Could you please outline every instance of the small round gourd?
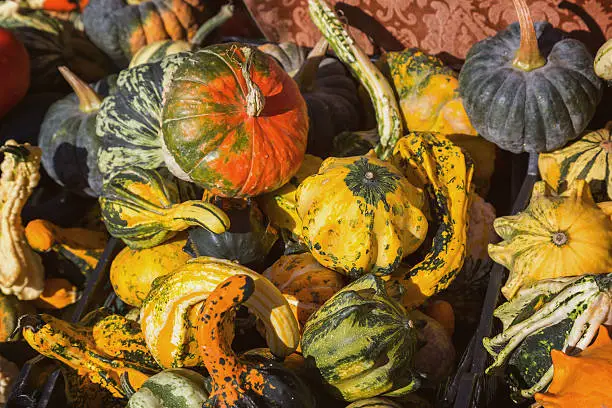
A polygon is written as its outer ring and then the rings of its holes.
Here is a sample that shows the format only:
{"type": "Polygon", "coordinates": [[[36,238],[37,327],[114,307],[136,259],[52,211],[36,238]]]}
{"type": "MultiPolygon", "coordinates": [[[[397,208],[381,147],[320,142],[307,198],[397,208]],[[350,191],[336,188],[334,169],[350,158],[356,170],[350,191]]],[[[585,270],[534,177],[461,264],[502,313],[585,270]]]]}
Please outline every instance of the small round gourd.
{"type": "Polygon", "coordinates": [[[612,39],[610,39],[600,47],[596,55],[594,63],[594,69],[596,74],[601,78],[608,81],[612,81],[612,39]]]}
{"type": "Polygon", "coordinates": [[[271,57],[251,47],[235,43],[211,46],[193,53],[180,64],[164,93],[164,104],[162,114],[162,146],[166,165],[173,174],[184,180],[194,182],[214,194],[226,197],[245,197],[254,196],[277,189],[287,182],[299,169],[305,153],[308,128],[308,120],[305,102],[296,84],[271,57]]]}
{"type": "Polygon", "coordinates": [[[473,126],[484,138],[513,153],[530,152],[548,152],[562,147],[570,140],[577,138],[589,123],[602,96],[604,82],[594,74],[592,56],[582,43],[574,39],[565,39],[546,22],[533,24],[528,7],[524,0],[513,0],[520,24],[514,23],[494,36],[477,43],[469,51],[459,77],[460,91],[467,114],[473,126]]]}
{"type": "Polygon", "coordinates": [[[126,408],[145,408],[162,407],[185,408],[200,407],[208,399],[210,384],[211,380],[194,371],[188,369],[178,368],[165,370],[148,378],[136,393],[129,384],[129,378],[124,377],[122,383],[129,400],[126,408]]]}

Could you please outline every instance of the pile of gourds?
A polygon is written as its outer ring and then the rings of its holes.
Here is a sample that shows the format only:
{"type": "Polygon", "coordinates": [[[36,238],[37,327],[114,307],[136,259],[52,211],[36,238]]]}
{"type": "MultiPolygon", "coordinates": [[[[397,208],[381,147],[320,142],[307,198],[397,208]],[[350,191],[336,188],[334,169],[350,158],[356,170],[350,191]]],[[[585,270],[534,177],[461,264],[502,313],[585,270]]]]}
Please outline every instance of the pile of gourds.
{"type": "MultiPolygon", "coordinates": [[[[506,301],[494,311],[503,324],[502,332],[483,341],[493,360],[486,373],[504,373],[516,401],[534,398],[542,407],[598,406],[612,401],[604,386],[612,381],[612,348],[606,327],[612,324],[612,122],[599,131],[586,131],[612,75],[612,46],[605,44],[594,59],[580,41],[565,38],[548,23],[533,23],[525,0],[513,0],[520,22],[473,46],[459,74],[419,49],[385,53],[374,62],[356,44],[340,18],[324,0],[308,0],[309,15],[323,36],[311,51],[293,44],[219,43],[214,30],[231,18],[235,5],[211,1],[167,0],[91,0],[87,1],[5,1],[0,3],[0,71],[15,80],[0,79],[0,134],[3,138],[0,190],[0,341],[25,340],[32,349],[61,363],[69,405],[77,407],[388,407],[431,407],[456,367],[456,327],[471,314],[477,319],[491,259],[510,271],[502,291],[506,301]],[[492,187],[499,149],[538,156],[542,180],[535,184],[528,207],[514,215],[495,219],[495,209],[483,199],[492,187]],[[126,245],[111,261],[112,302],[73,322],[70,317],[111,236],[126,245]],[[28,216],[28,200],[58,189],[72,200],[85,196],[89,214],[62,222],[28,216]],[[43,94],[40,104],[34,122],[23,112],[43,94]],[[478,292],[475,310],[462,305],[478,292]]],[[[17,368],[0,360],[1,402],[6,402],[17,368]]]]}

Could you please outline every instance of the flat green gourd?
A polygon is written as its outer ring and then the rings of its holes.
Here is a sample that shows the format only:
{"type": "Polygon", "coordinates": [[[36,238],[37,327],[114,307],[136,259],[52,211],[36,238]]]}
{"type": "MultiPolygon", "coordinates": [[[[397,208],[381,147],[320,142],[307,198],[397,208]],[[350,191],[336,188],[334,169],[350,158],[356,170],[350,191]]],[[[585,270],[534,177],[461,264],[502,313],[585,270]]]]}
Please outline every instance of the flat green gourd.
{"type": "Polygon", "coordinates": [[[154,169],[164,165],[161,146],[160,133],[160,123],[162,103],[162,92],[164,85],[169,79],[185,54],[174,54],[156,63],[146,64],[121,71],[117,79],[117,84],[114,93],[103,101],[96,119],[96,133],[100,139],[100,151],[98,157],[98,166],[103,178],[103,182],[107,182],[113,175],[127,167],[136,166],[147,169],[154,169]]]}
{"type": "Polygon", "coordinates": [[[311,316],[304,327],[301,346],[308,365],[317,371],[332,394],[347,401],[351,401],[378,396],[401,396],[415,391],[420,385],[419,377],[412,371],[412,360],[417,350],[417,330],[402,306],[387,294],[384,282],[381,278],[368,274],[348,285],[339,291],[311,316]]]}
{"type": "Polygon", "coordinates": [[[229,227],[230,221],[226,214],[214,205],[198,200],[181,201],[177,182],[171,177],[167,178],[157,171],[131,167],[119,173],[103,186],[102,193],[99,200],[104,221],[111,235],[122,240],[132,249],[150,248],[170,239],[179,231],[183,231],[191,226],[200,226],[216,233],[225,232],[229,227]]]}

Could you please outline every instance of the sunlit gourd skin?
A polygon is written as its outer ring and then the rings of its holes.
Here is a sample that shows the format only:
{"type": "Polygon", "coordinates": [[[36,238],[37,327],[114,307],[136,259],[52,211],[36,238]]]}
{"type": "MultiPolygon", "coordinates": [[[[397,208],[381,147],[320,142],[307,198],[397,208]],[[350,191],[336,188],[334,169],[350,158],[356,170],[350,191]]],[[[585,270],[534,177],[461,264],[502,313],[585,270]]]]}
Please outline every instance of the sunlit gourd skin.
{"type": "Polygon", "coordinates": [[[329,158],[324,161],[317,174],[309,177],[301,183],[296,193],[297,209],[302,225],[302,237],[319,263],[325,266],[354,278],[370,272],[381,275],[389,274],[397,268],[402,258],[415,251],[423,241],[427,232],[427,221],[422,211],[424,200],[423,191],[413,186],[394,166],[370,155],[345,158],[329,158]]]}
{"type": "Polygon", "coordinates": [[[530,203],[524,211],[516,215],[495,219],[494,228],[504,241],[489,245],[489,254],[494,261],[503,265],[510,270],[510,276],[501,291],[507,299],[511,299],[522,286],[530,284],[537,280],[591,274],[604,274],[612,271],[612,223],[608,215],[594,203],[587,183],[583,180],[578,180],[562,196],[555,196],[543,181],[535,184],[530,203]]]}
{"type": "Polygon", "coordinates": [[[596,407],[612,404],[612,397],[609,386],[612,382],[612,341],[606,327],[602,325],[599,329],[597,337],[592,345],[576,355],[569,355],[557,350],[552,350],[551,352],[554,369],[553,379],[545,393],[539,393],[534,396],[536,401],[533,408],[571,408],[581,406],[587,407],[591,406],[596,407]]]}
{"type": "Polygon", "coordinates": [[[235,308],[244,303],[258,290],[254,281],[250,276],[237,274],[229,278],[216,287],[207,299],[198,316],[197,339],[203,361],[212,379],[212,390],[208,399],[203,406],[210,408],[247,408],[251,407],[268,408],[287,406],[298,408],[314,408],[316,404],[314,396],[303,382],[292,372],[277,362],[258,355],[237,356],[231,348],[234,332],[235,308]]]}
{"type": "Polygon", "coordinates": [[[601,78],[608,81],[612,81],[612,39],[610,39],[600,47],[597,53],[594,61],[594,65],[595,73],[601,78]]]}

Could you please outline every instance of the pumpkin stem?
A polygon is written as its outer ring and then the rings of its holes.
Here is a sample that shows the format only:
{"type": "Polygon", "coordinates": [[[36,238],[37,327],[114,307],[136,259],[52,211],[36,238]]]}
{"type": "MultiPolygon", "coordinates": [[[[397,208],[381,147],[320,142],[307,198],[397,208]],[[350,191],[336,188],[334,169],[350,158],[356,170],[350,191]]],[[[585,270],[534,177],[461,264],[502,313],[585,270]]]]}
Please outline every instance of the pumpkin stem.
{"type": "Polygon", "coordinates": [[[79,99],[79,110],[85,113],[98,111],[102,102],[102,98],[87,84],[65,66],[60,66],[58,69],[64,78],[69,84],[79,99]]]}
{"type": "Polygon", "coordinates": [[[122,390],[128,400],[130,398],[136,393],[136,390],[134,389],[129,381],[128,374],[128,372],[123,372],[120,376],[120,383],[122,390]]]}
{"type": "Polygon", "coordinates": [[[202,24],[193,37],[190,41],[190,44],[197,46],[201,45],[204,40],[210,33],[216,29],[221,26],[232,17],[234,12],[234,8],[233,1],[229,1],[228,3],[222,6],[220,10],[216,15],[212,17],[202,24]]]}
{"type": "Polygon", "coordinates": [[[209,295],[201,309],[198,318],[198,326],[196,336],[202,360],[213,381],[213,386],[210,399],[213,399],[216,394],[224,393],[224,400],[229,403],[234,402],[244,393],[243,388],[252,385],[247,383],[243,384],[240,376],[247,374],[249,370],[245,364],[241,363],[231,347],[234,336],[234,321],[236,308],[248,300],[254,292],[255,288],[254,280],[246,275],[238,274],[229,278],[222,283],[209,295]]]}
{"type": "Polygon", "coordinates": [[[22,330],[27,328],[31,330],[35,333],[47,323],[38,315],[26,314],[19,317],[18,321],[17,326],[13,332],[9,335],[8,339],[10,340],[16,337],[22,330]]]}
{"type": "Polygon", "coordinates": [[[512,0],[519,19],[520,31],[520,46],[513,62],[513,66],[524,71],[531,71],[545,65],[546,61],[542,56],[539,50],[537,37],[529,8],[525,0],[512,0]]]}
{"type": "Polygon", "coordinates": [[[315,45],[308,55],[304,63],[297,74],[295,75],[294,80],[298,83],[299,87],[302,92],[309,92],[314,89],[315,81],[319,66],[321,62],[325,57],[329,46],[329,44],[323,35],[315,45]]]}
{"type": "Polygon", "coordinates": [[[265,98],[261,90],[251,77],[250,70],[254,55],[254,50],[249,47],[244,47],[243,50],[246,60],[242,67],[242,74],[246,82],[248,90],[247,99],[247,113],[249,117],[255,117],[260,115],[264,108],[265,102],[265,98]]]}

